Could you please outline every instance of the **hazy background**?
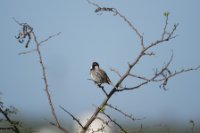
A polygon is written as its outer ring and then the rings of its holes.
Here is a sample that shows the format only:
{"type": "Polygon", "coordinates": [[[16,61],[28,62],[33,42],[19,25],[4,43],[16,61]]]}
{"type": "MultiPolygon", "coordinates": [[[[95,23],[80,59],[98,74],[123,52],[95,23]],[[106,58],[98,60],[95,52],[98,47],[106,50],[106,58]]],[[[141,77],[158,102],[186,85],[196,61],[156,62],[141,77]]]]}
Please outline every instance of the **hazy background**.
{"type": "MultiPolygon", "coordinates": [[[[77,116],[88,111],[92,111],[96,108],[92,104],[99,105],[104,98],[104,95],[101,90],[88,80],[90,66],[93,61],[98,61],[100,65],[107,73],[114,84],[118,79],[117,75],[109,70],[112,67],[116,68],[123,74],[127,68],[127,62],[132,62],[135,58],[139,51],[139,40],[136,35],[121,18],[112,14],[107,12],[100,15],[94,13],[95,7],[91,5],[85,0],[20,0],[16,1],[10,0],[0,0],[0,47],[0,92],[4,93],[1,97],[6,105],[13,105],[19,109],[18,115],[30,119],[37,119],[42,121],[46,118],[51,119],[50,111],[46,95],[44,89],[40,65],[36,53],[32,53],[20,56],[18,53],[35,48],[35,44],[31,43],[29,48],[25,49],[23,44],[19,44],[15,37],[18,33],[20,28],[11,18],[14,17],[21,22],[26,22],[32,26],[39,41],[44,39],[53,34],[62,31],[61,35],[50,40],[43,45],[41,49],[47,72],[50,90],[53,102],[60,119],[72,119],[57,106],[61,105],[77,116]]],[[[175,23],[180,23],[177,32],[177,38],[152,50],[156,53],[156,57],[145,57],[134,69],[135,73],[149,76],[153,73],[153,69],[160,68],[169,60],[172,49],[174,52],[174,58],[173,62],[170,66],[171,70],[194,67],[200,64],[199,42],[200,28],[199,7],[200,1],[196,0],[188,1],[176,0],[168,0],[164,1],[158,0],[151,1],[145,0],[114,0],[110,1],[104,0],[96,0],[97,3],[102,6],[115,8],[129,19],[140,32],[144,34],[144,41],[147,44],[160,38],[163,29],[164,21],[163,11],[170,11],[169,22],[170,30],[175,23]]],[[[171,79],[167,85],[168,91],[164,91],[158,87],[158,84],[149,84],[138,90],[123,92],[113,96],[109,102],[117,106],[127,112],[132,114],[136,117],[145,117],[149,120],[169,119],[188,122],[191,119],[199,120],[200,112],[200,71],[195,71],[183,74],[171,79]]],[[[124,85],[130,86],[135,84],[135,80],[130,78],[125,81],[124,85]]],[[[123,118],[118,114],[113,112],[114,118],[123,118]]],[[[108,91],[112,88],[106,85],[108,91]]]]}

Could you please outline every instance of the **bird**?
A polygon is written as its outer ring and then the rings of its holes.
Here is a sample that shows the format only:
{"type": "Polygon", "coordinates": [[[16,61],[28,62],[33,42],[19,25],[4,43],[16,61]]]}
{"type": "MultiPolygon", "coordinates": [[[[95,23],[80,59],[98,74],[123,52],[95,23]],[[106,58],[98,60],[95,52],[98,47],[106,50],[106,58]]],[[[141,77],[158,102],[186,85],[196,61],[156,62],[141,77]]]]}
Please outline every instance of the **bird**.
{"type": "Polygon", "coordinates": [[[104,70],[99,67],[99,63],[97,62],[93,62],[90,70],[90,74],[91,78],[94,82],[96,84],[100,87],[102,87],[101,84],[106,83],[110,85],[112,85],[112,83],[110,79],[104,70]]]}

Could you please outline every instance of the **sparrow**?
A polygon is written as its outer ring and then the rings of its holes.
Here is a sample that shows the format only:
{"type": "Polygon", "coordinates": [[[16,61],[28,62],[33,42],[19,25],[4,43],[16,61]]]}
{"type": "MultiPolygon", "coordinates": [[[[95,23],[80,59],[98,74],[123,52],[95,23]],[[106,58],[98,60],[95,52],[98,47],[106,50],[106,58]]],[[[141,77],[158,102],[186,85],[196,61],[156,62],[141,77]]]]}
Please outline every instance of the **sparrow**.
{"type": "Polygon", "coordinates": [[[98,63],[97,62],[93,62],[90,70],[90,74],[91,78],[94,82],[96,84],[100,87],[102,86],[100,85],[104,83],[111,84],[113,83],[111,81],[104,70],[100,68],[98,63]]]}

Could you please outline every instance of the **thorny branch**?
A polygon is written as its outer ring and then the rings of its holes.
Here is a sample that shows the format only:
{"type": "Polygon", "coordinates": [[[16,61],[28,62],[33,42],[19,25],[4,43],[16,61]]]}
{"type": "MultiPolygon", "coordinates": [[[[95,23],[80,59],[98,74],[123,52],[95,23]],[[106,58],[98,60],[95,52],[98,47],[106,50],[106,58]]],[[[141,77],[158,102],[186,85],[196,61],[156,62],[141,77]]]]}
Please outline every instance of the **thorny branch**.
{"type": "MultiPolygon", "coordinates": [[[[195,68],[182,69],[182,70],[171,72],[168,68],[172,60],[170,60],[167,64],[168,65],[165,65],[158,73],[158,70],[156,70],[155,74],[152,78],[148,78],[143,76],[132,74],[130,72],[129,76],[140,79],[141,79],[145,82],[143,82],[138,85],[134,87],[127,88],[123,88],[123,89],[117,91],[131,90],[136,89],[150,82],[161,82],[160,86],[158,87],[165,89],[163,90],[167,90],[166,86],[170,78],[171,79],[173,77],[183,73],[196,70],[200,69],[200,66],[198,66],[195,68]]],[[[170,58],[172,59],[172,57],[170,58]]]]}
{"type": "MultiPolygon", "coordinates": [[[[39,62],[41,66],[43,79],[45,87],[45,89],[44,89],[46,93],[50,107],[52,115],[56,123],[55,126],[62,131],[66,133],[68,133],[67,129],[66,129],[61,126],[56,114],[52,101],[51,96],[49,90],[48,82],[47,77],[46,71],[44,63],[40,49],[40,44],[41,44],[47,41],[51,38],[60,34],[61,33],[58,33],[40,42],[38,42],[37,38],[34,32],[33,33],[33,28],[26,23],[20,23],[14,19],[16,23],[17,23],[21,26],[22,26],[22,34],[25,36],[22,36],[22,39],[25,39],[26,38],[26,34],[28,34],[29,39],[31,39],[33,36],[34,41],[36,45],[36,49],[35,49],[37,53],[39,60],[39,62]]],[[[28,40],[28,42],[27,42],[25,47],[27,47],[30,42],[30,40],[28,40]]],[[[17,39],[21,39],[20,35],[21,33],[20,31],[19,36],[19,37],[15,38],[17,39]]]]}
{"type": "Polygon", "coordinates": [[[129,133],[118,123],[117,122],[117,121],[112,119],[111,116],[110,116],[103,111],[101,113],[107,117],[110,121],[120,128],[121,132],[124,133],[129,133]]]}
{"type": "MultiPolygon", "coordinates": [[[[81,132],[81,133],[85,133],[91,124],[96,118],[98,114],[102,112],[102,108],[104,108],[107,104],[107,103],[114,93],[123,91],[128,90],[133,90],[139,88],[140,88],[144,85],[150,83],[148,82],[153,82],[157,81],[161,82],[161,87],[165,90],[166,90],[165,86],[166,86],[168,81],[170,78],[179,74],[193,70],[196,70],[200,68],[200,66],[196,67],[197,68],[183,69],[183,70],[172,73],[171,72],[168,68],[173,58],[173,53],[169,61],[160,71],[156,71],[154,76],[152,78],[148,79],[142,76],[138,76],[133,74],[131,71],[138,63],[142,58],[143,56],[148,55],[150,56],[155,54],[152,52],[147,51],[153,47],[154,47],[172,39],[176,38],[176,34],[175,36],[174,34],[179,24],[175,24],[170,32],[167,32],[168,20],[169,13],[164,14],[165,18],[165,24],[163,29],[164,29],[160,39],[157,40],[149,44],[145,45],[143,36],[136,27],[134,27],[132,23],[123,15],[116,9],[114,8],[102,7],[95,3],[90,1],[91,0],[87,0],[89,4],[90,4],[96,7],[95,12],[95,13],[110,12],[114,13],[114,16],[118,16],[124,20],[128,25],[136,34],[140,40],[141,50],[137,57],[133,60],[133,62],[128,64],[128,68],[126,72],[122,75],[116,70],[112,70],[117,73],[120,78],[118,82],[114,85],[113,89],[109,92],[107,96],[102,102],[96,109],[92,116],[89,119],[84,126],[81,132]],[[136,86],[127,88],[128,87],[120,88],[119,89],[120,84],[129,76],[130,76],[138,78],[143,80],[145,81],[136,86]],[[157,78],[161,77],[161,79],[157,78]]],[[[107,118],[111,119],[110,117],[107,118]]]]}
{"type": "MultiPolygon", "coordinates": [[[[41,45],[45,42],[46,42],[52,38],[60,35],[62,33],[60,32],[59,32],[55,34],[50,36],[44,40],[40,42],[39,41],[39,45],[41,45]]],[[[18,55],[28,54],[29,53],[36,52],[37,50],[38,49],[33,49],[28,51],[22,52],[21,51],[18,55]]]]}
{"type": "Polygon", "coordinates": [[[3,114],[3,115],[8,123],[10,124],[10,127],[0,127],[0,130],[11,130],[16,133],[20,133],[20,131],[18,127],[16,126],[20,123],[16,122],[15,122],[12,120],[11,119],[9,116],[9,114],[7,110],[3,110],[2,106],[0,106],[0,113],[3,114]]]}
{"type": "Polygon", "coordinates": [[[161,39],[164,39],[165,35],[166,35],[167,31],[166,31],[168,23],[169,12],[165,12],[164,15],[166,18],[166,19],[163,31],[161,39]]]}
{"type": "Polygon", "coordinates": [[[110,107],[110,108],[115,110],[123,115],[128,118],[132,120],[133,121],[137,120],[141,120],[142,119],[134,118],[133,115],[129,114],[126,113],[115,106],[115,107],[110,104],[107,103],[106,106],[110,107]]]}
{"type": "Polygon", "coordinates": [[[79,119],[78,119],[72,114],[64,108],[61,106],[59,106],[63,111],[70,115],[73,119],[74,120],[79,124],[79,127],[80,125],[83,129],[83,126],[80,121],[79,119]]]}
{"type": "Polygon", "coordinates": [[[97,7],[95,10],[95,13],[104,12],[111,12],[115,15],[113,16],[117,16],[117,15],[124,20],[133,31],[134,31],[141,41],[141,46],[144,47],[143,35],[139,32],[135,26],[133,26],[133,24],[123,15],[116,9],[115,8],[101,7],[97,4],[93,2],[92,2],[89,0],[87,0],[89,4],[91,4],[97,7]]]}
{"type": "MultiPolygon", "coordinates": [[[[128,88],[126,87],[122,89],[118,90],[120,89],[117,90],[118,92],[126,90],[132,90],[137,89],[144,85],[149,83],[150,82],[151,82],[158,77],[165,74],[163,73],[166,71],[167,71],[169,66],[172,61],[173,57],[173,53],[170,59],[166,65],[159,71],[156,71],[154,76],[152,78],[141,83],[140,84],[133,87],[128,88]]],[[[165,86],[168,84],[164,83],[163,85],[163,89],[165,89],[165,86]]],[[[130,74],[129,72],[127,76],[131,75],[130,74]]]]}

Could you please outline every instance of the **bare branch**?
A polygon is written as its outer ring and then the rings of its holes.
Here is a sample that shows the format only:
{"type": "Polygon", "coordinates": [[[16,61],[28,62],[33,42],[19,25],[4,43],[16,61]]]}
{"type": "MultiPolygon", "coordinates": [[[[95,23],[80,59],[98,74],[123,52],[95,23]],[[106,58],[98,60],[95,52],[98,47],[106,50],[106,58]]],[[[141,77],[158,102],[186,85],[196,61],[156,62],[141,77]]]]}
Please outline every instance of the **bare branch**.
{"type": "Polygon", "coordinates": [[[128,114],[123,111],[119,109],[115,106],[115,107],[110,104],[107,103],[106,105],[112,109],[113,109],[118,112],[125,116],[126,117],[132,120],[133,121],[138,120],[142,120],[140,119],[134,118],[133,115],[128,114]]]}
{"type": "Polygon", "coordinates": [[[145,52],[146,51],[152,47],[158,45],[158,44],[162,44],[162,43],[170,40],[175,38],[177,36],[172,36],[174,32],[178,25],[174,27],[173,31],[171,31],[171,32],[167,38],[160,40],[158,40],[152,43],[145,48],[145,52]]]}
{"type": "Polygon", "coordinates": [[[34,49],[27,51],[18,53],[18,55],[22,55],[27,54],[34,52],[36,52],[36,49],[34,49]]]}
{"type": "Polygon", "coordinates": [[[105,91],[104,86],[100,85],[96,85],[100,88],[101,88],[105,95],[108,96],[107,92],[105,91]]]}
{"type": "Polygon", "coordinates": [[[124,133],[128,133],[120,124],[115,121],[117,120],[114,120],[107,114],[103,111],[104,112],[100,112],[103,114],[113,123],[120,128],[121,132],[124,133]]]}
{"type": "MultiPolygon", "coordinates": [[[[117,90],[118,92],[126,90],[132,90],[137,89],[144,85],[149,84],[147,83],[151,82],[161,75],[162,75],[164,71],[168,70],[168,68],[170,64],[171,63],[173,58],[173,54],[172,54],[170,59],[166,65],[158,72],[156,72],[154,76],[149,80],[146,80],[138,85],[133,87],[127,88],[126,87],[122,89],[119,89],[117,90]]],[[[130,74],[129,72],[128,75],[130,74]]]]}
{"type": "Polygon", "coordinates": [[[132,90],[140,87],[150,82],[155,79],[158,75],[162,74],[165,69],[162,70],[154,76],[151,80],[145,81],[138,85],[134,87],[129,88],[117,89],[124,80],[125,79],[128,77],[132,69],[140,60],[144,55],[148,54],[148,50],[152,47],[157,46],[157,45],[174,38],[177,36],[173,36],[174,33],[178,25],[174,25],[174,27],[170,33],[169,33],[167,38],[161,39],[147,45],[147,47],[145,47],[143,41],[143,37],[139,32],[131,23],[126,17],[119,13],[115,8],[111,8],[101,7],[97,4],[92,2],[88,2],[91,4],[97,7],[98,8],[94,11],[97,12],[103,12],[105,11],[112,12],[116,15],[119,15],[132,29],[137,34],[141,41],[141,44],[142,48],[140,52],[133,62],[128,64],[130,65],[129,66],[126,72],[122,75],[121,76],[119,80],[113,87],[113,88],[107,96],[102,102],[99,106],[95,111],[91,117],[86,123],[81,133],[85,133],[90,125],[96,118],[96,117],[101,111],[101,107],[104,107],[115,92],[117,92],[127,90],[132,90]]]}
{"type": "Polygon", "coordinates": [[[46,92],[50,107],[51,107],[52,114],[55,120],[58,127],[60,127],[60,125],[57,118],[54,107],[52,102],[50,93],[49,92],[49,88],[46,74],[46,70],[43,62],[42,55],[40,49],[39,44],[35,35],[33,31],[32,33],[34,37],[34,40],[36,44],[36,48],[37,46],[36,50],[39,58],[39,60],[42,70],[42,74],[45,86],[45,92],[46,92]]]}
{"type": "MultiPolygon", "coordinates": [[[[116,10],[114,10],[116,15],[119,15],[129,26],[129,27],[133,28],[132,29],[138,36],[142,41],[143,42],[143,37],[141,33],[139,32],[137,28],[132,25],[132,24],[126,17],[116,10]]],[[[142,44],[143,44],[144,43],[142,43],[142,44]]]]}
{"type": "Polygon", "coordinates": [[[108,11],[109,12],[113,12],[115,17],[116,15],[117,17],[117,15],[125,21],[128,25],[136,34],[140,39],[142,48],[144,48],[144,45],[143,36],[135,26],[133,26],[133,24],[123,15],[116,9],[114,8],[102,7],[100,6],[96,3],[92,2],[89,0],[87,0],[89,4],[91,4],[97,7],[95,11],[96,13],[100,12],[104,12],[108,11]]]}
{"type": "Polygon", "coordinates": [[[50,39],[60,35],[62,33],[60,32],[57,33],[52,35],[40,42],[39,41],[39,45],[40,45],[45,42],[46,42],[50,39]]]}
{"type": "Polygon", "coordinates": [[[168,22],[169,12],[165,12],[164,15],[166,18],[164,27],[162,35],[161,40],[163,40],[167,32],[166,30],[167,28],[168,22]]]}
{"type": "Polygon", "coordinates": [[[97,6],[95,7],[100,8],[100,6],[99,5],[95,3],[90,1],[91,0],[87,0],[88,3],[94,5],[92,6],[97,6]]]}
{"type": "Polygon", "coordinates": [[[58,33],[49,37],[48,38],[44,40],[39,43],[35,34],[33,31],[33,28],[26,23],[19,23],[19,22],[15,20],[18,24],[22,26],[22,37],[21,35],[21,31],[19,34],[18,38],[15,39],[22,39],[20,38],[24,39],[27,35],[30,37],[26,45],[26,49],[28,45],[28,44],[32,38],[33,36],[33,39],[36,45],[36,52],[38,56],[40,65],[41,66],[43,81],[44,81],[45,89],[44,89],[46,93],[48,101],[51,111],[53,118],[54,118],[56,127],[62,131],[66,133],[68,133],[67,129],[63,128],[60,124],[55,111],[51,97],[49,90],[48,82],[47,77],[46,71],[44,63],[40,49],[40,44],[41,44],[47,41],[51,38],[60,34],[61,33],[58,33]]]}
{"type": "Polygon", "coordinates": [[[16,133],[20,133],[20,131],[18,127],[16,126],[18,123],[17,121],[17,123],[12,120],[11,119],[5,109],[4,111],[0,105],[0,113],[3,114],[4,118],[5,116],[6,121],[8,121],[8,123],[9,123],[11,127],[7,127],[3,128],[5,127],[0,127],[0,130],[11,130],[16,133]]]}
{"type": "Polygon", "coordinates": [[[117,70],[114,68],[110,68],[110,70],[114,72],[121,78],[122,77],[118,70],[117,70]]]}
{"type": "Polygon", "coordinates": [[[92,79],[87,79],[93,81],[97,86],[97,87],[101,88],[103,92],[106,96],[107,98],[108,95],[104,88],[105,87],[100,84],[96,84],[94,80],[92,79]]]}
{"type": "Polygon", "coordinates": [[[83,128],[84,128],[79,119],[78,119],[72,114],[64,108],[61,106],[59,106],[63,111],[70,115],[73,119],[74,120],[83,128]]]}
{"type": "MultiPolygon", "coordinates": [[[[42,45],[45,41],[46,42],[52,38],[60,35],[62,33],[60,32],[59,32],[55,34],[50,36],[42,41],[38,43],[40,44],[38,45],[42,45]]],[[[38,49],[34,49],[27,51],[18,53],[18,55],[21,55],[30,53],[38,51],[36,50],[38,49]]]]}
{"type": "Polygon", "coordinates": [[[153,56],[156,54],[153,52],[145,52],[144,55],[153,56]]]}
{"type": "Polygon", "coordinates": [[[161,83],[160,87],[161,87],[165,90],[166,90],[165,86],[166,86],[169,79],[180,74],[187,72],[196,70],[200,69],[200,66],[199,66],[192,68],[184,69],[177,71],[171,72],[171,70],[170,72],[168,68],[171,63],[173,58],[173,53],[170,59],[166,65],[158,72],[157,70],[155,74],[152,78],[147,78],[145,77],[132,74],[129,73],[129,77],[130,76],[140,79],[144,80],[145,81],[136,86],[128,88],[125,88],[117,90],[117,91],[132,90],[137,89],[146,84],[150,82],[159,82],[163,81],[163,83],[161,83]],[[162,78],[159,78],[160,77],[162,78]]]}
{"type": "MultiPolygon", "coordinates": [[[[167,72],[169,73],[164,75],[162,74],[156,76],[158,77],[153,78],[155,77],[150,78],[146,78],[146,77],[133,74],[129,74],[129,76],[140,79],[146,81],[141,85],[144,85],[144,83],[151,82],[149,81],[154,82],[162,82],[163,80],[163,83],[161,83],[160,88],[164,88],[162,89],[166,90],[165,85],[166,87],[167,83],[169,80],[170,79],[173,77],[178,75],[184,73],[191,71],[197,70],[200,69],[200,66],[198,66],[193,68],[183,69],[178,71],[170,72],[171,73],[167,72]],[[162,75],[161,79],[160,77],[159,79],[160,75],[162,75]]],[[[166,72],[167,71],[170,71],[166,69],[168,68],[164,68],[166,72]]]]}
{"type": "Polygon", "coordinates": [[[163,76],[163,78],[155,80],[157,79],[154,80],[156,81],[165,81],[159,86],[162,88],[165,90],[166,90],[165,85],[166,87],[167,83],[169,80],[170,79],[173,77],[178,75],[184,73],[191,71],[197,70],[200,69],[200,66],[195,67],[197,68],[193,68],[183,69],[178,71],[174,71],[174,72],[167,75],[163,76]]]}
{"type": "Polygon", "coordinates": [[[37,39],[33,31],[32,30],[32,34],[34,38],[34,40],[36,44],[36,49],[39,59],[40,64],[42,69],[42,73],[45,86],[45,90],[48,100],[51,110],[52,116],[53,116],[55,121],[56,121],[56,127],[63,131],[63,132],[68,133],[68,131],[61,126],[57,117],[52,101],[51,96],[49,92],[48,79],[47,81],[46,70],[43,62],[42,55],[40,49],[40,43],[38,43],[37,39]]]}
{"type": "Polygon", "coordinates": [[[22,25],[26,23],[21,23],[13,17],[11,18],[20,26],[24,26],[22,25]]]}
{"type": "Polygon", "coordinates": [[[108,95],[103,101],[96,109],[93,114],[88,120],[85,125],[83,129],[80,133],[85,133],[88,129],[88,128],[91,124],[96,118],[99,113],[102,112],[102,108],[105,107],[106,104],[111,97],[116,91],[116,87],[117,89],[116,84],[115,86],[108,95]]]}
{"type": "Polygon", "coordinates": [[[134,74],[130,73],[129,72],[129,76],[139,79],[140,79],[147,81],[151,79],[146,78],[146,77],[134,74]]]}

